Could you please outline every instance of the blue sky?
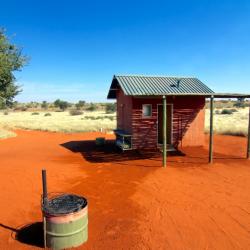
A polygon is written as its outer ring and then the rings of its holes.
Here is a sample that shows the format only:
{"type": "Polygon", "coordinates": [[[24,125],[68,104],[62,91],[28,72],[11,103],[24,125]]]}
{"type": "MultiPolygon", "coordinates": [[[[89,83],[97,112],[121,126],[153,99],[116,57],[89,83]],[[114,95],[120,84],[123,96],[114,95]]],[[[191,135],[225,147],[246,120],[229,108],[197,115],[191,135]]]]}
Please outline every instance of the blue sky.
{"type": "Polygon", "coordinates": [[[71,101],[76,101],[80,99],[88,101],[106,101],[106,96],[113,74],[138,74],[159,75],[195,76],[217,92],[233,92],[250,93],[250,1],[210,1],[206,0],[172,1],[94,1],[56,1],[19,1],[1,1],[0,25],[6,29],[13,42],[23,47],[23,52],[31,57],[29,65],[16,74],[18,81],[23,87],[23,92],[15,99],[19,101],[52,101],[59,98],[71,101]]]}

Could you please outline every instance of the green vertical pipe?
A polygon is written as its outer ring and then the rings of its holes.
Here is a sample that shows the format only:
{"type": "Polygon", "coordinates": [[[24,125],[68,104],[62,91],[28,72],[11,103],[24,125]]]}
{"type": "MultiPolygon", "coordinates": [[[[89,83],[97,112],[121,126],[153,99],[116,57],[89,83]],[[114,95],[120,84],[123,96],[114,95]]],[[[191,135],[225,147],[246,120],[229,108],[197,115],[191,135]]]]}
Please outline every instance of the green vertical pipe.
{"type": "Polygon", "coordinates": [[[43,229],[44,243],[44,247],[45,249],[47,245],[46,238],[46,218],[47,217],[43,216],[43,229]]]}
{"type": "Polygon", "coordinates": [[[167,149],[167,113],[166,98],[167,97],[163,96],[163,167],[166,167],[167,157],[167,151],[166,153],[167,149]]]}
{"type": "Polygon", "coordinates": [[[209,148],[209,163],[213,163],[213,119],[214,113],[213,115],[214,111],[214,96],[211,96],[210,101],[210,131],[209,148]]]}
{"type": "Polygon", "coordinates": [[[249,116],[248,121],[249,119],[248,128],[248,137],[247,152],[247,159],[250,159],[250,101],[249,103],[249,116]]]}

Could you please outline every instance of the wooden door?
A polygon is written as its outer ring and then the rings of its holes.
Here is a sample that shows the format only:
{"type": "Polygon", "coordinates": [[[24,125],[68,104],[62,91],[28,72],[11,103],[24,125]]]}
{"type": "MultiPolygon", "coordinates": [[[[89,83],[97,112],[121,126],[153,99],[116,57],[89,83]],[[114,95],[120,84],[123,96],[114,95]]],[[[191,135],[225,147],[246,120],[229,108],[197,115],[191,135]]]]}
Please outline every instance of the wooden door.
{"type": "MultiPolygon", "coordinates": [[[[167,144],[171,144],[172,142],[172,105],[167,105],[167,144]]],[[[163,143],[163,105],[158,105],[158,143],[161,144],[163,143]]]]}

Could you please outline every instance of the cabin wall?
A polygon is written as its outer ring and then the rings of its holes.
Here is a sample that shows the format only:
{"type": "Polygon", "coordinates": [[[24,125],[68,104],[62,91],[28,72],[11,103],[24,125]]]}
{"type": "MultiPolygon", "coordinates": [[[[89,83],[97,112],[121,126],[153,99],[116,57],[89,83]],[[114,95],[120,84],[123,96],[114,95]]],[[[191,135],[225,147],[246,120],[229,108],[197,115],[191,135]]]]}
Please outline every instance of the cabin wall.
{"type": "MultiPolygon", "coordinates": [[[[179,96],[177,97],[167,97],[167,104],[173,104],[173,119],[172,142],[176,147],[185,146],[200,146],[204,145],[205,135],[204,137],[205,105],[205,97],[183,97],[179,96]]],[[[132,147],[135,149],[156,149],[158,142],[158,127],[157,129],[158,115],[157,108],[159,104],[162,104],[162,99],[136,98],[132,98],[132,115],[131,119],[132,125],[132,147]],[[149,118],[142,118],[142,104],[152,104],[152,116],[149,118]]]]}
{"type": "Polygon", "coordinates": [[[120,89],[118,90],[117,91],[117,129],[121,129],[127,131],[128,133],[132,133],[132,97],[124,95],[123,91],[120,89]]]}
{"type": "Polygon", "coordinates": [[[159,103],[159,99],[149,99],[133,98],[132,115],[132,148],[135,149],[157,149],[157,103],[159,103]],[[142,105],[145,104],[152,104],[152,116],[149,118],[143,118],[142,115],[142,105]]]}
{"type": "Polygon", "coordinates": [[[174,108],[173,132],[175,140],[174,142],[175,146],[203,146],[205,141],[204,127],[205,119],[205,97],[195,96],[197,97],[177,97],[173,100],[174,108]]]}

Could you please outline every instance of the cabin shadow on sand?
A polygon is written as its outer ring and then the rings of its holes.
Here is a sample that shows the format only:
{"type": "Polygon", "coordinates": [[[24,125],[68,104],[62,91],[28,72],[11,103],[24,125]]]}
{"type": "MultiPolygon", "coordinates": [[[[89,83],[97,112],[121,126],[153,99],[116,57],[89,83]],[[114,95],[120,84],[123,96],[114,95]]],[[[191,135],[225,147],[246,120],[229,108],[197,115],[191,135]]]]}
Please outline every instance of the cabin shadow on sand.
{"type": "MultiPolygon", "coordinates": [[[[141,151],[137,150],[126,151],[122,152],[115,144],[114,140],[106,140],[106,144],[102,146],[98,146],[95,144],[95,140],[85,140],[81,141],[72,141],[66,142],[59,145],[75,153],[80,153],[85,160],[92,163],[100,163],[119,162],[135,160],[149,160],[162,161],[162,153],[159,151],[150,150],[146,151],[146,150],[141,151]]],[[[173,163],[177,166],[182,163],[189,164],[208,164],[208,150],[203,147],[187,147],[174,152],[168,152],[168,156],[171,158],[168,158],[168,162],[173,163]]],[[[244,160],[244,157],[237,155],[228,155],[216,152],[214,153],[214,157],[218,162],[228,160],[228,161],[237,160],[244,160]]]]}
{"type": "MultiPolygon", "coordinates": [[[[161,157],[161,153],[158,151],[140,151],[136,150],[126,151],[122,152],[115,144],[114,140],[106,140],[105,145],[101,146],[96,145],[94,140],[88,140],[84,141],[70,141],[59,145],[75,153],[80,153],[84,158],[86,160],[93,163],[114,162],[119,162],[129,160],[155,159],[161,157]]],[[[183,155],[181,152],[177,152],[174,154],[183,155]]]]}

